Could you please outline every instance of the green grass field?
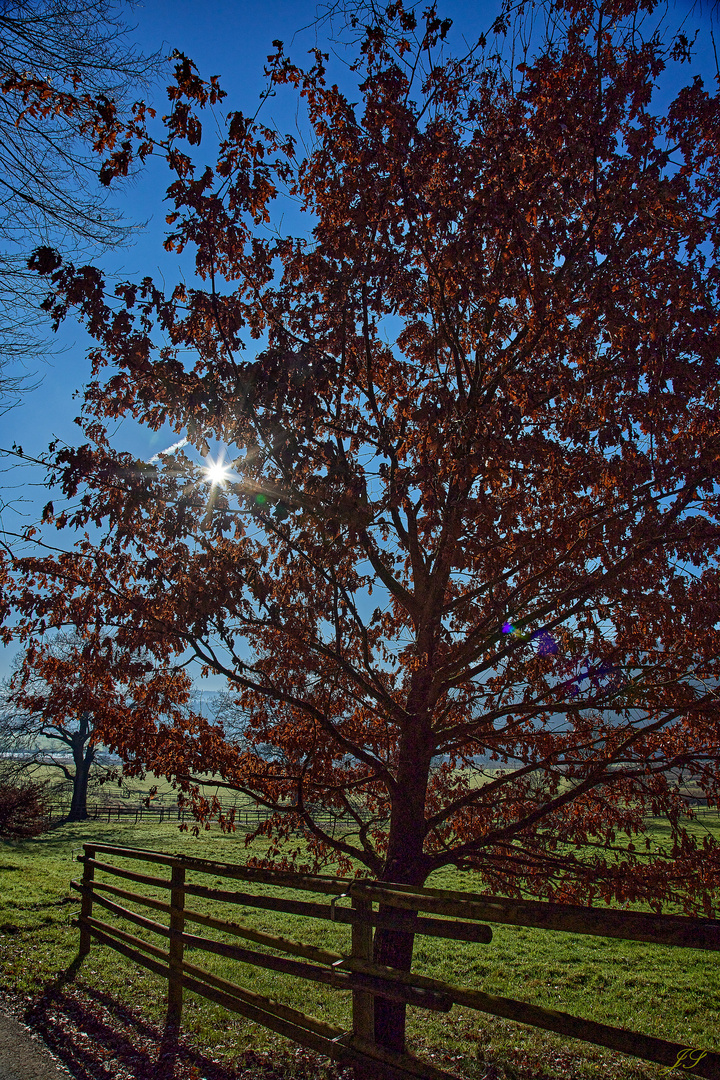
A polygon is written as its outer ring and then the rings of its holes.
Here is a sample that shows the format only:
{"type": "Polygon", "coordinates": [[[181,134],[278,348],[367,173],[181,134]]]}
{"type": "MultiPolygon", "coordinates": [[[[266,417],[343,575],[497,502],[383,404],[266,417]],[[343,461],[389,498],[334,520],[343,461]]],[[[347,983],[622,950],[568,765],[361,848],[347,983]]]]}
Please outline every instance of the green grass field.
{"type": "MultiPolygon", "coordinates": [[[[495,925],[491,944],[478,945],[418,937],[416,944],[414,971],[709,1050],[720,1050],[720,970],[717,954],[594,937],[495,925]]],[[[112,843],[244,863],[248,854],[242,835],[223,835],[215,828],[196,837],[178,831],[177,823],[108,823],[101,820],[59,827],[30,841],[0,844],[0,992],[35,1002],[57,983],[77,955],[78,931],[69,924],[80,903],[68,885],[83,869],[73,860],[85,843],[112,843]]],[[[657,1080],[661,1068],[584,1044],[455,1006],[449,1015],[409,1008],[409,1049],[473,1080],[518,1080],[525,1077],[598,1077],[607,1080],[657,1080]]],[[[162,980],[105,947],[95,944],[75,976],[76,984],[130,1009],[148,1023],[162,1025],[167,991],[162,980]]],[[[191,962],[345,1028],[350,1026],[350,1000],[346,993],[190,950],[191,962]]],[[[284,1040],[192,994],[187,994],[182,1026],[197,1047],[230,1067],[249,1049],[277,1052],[288,1045],[284,1040]]],[[[343,952],[349,951],[349,927],[249,908],[240,910],[215,904],[212,911],[222,918],[236,918],[264,930],[343,952]]],[[[472,875],[445,870],[427,884],[454,889],[473,889],[472,875]]],[[[720,834],[718,819],[704,818],[701,827],[720,834]]],[[[165,877],[165,871],[147,865],[133,868],[165,877]]],[[[207,902],[192,897],[195,910],[212,910],[207,902]]],[[[154,940],[136,927],[118,922],[125,929],[154,940]]],[[[246,891],[267,891],[269,887],[236,885],[246,891]]],[[[192,931],[217,938],[216,933],[191,926],[192,931]]],[[[143,887],[115,880],[117,884],[143,892],[143,887]]],[[[654,826],[655,838],[662,842],[662,825],[654,826]]],[[[98,908],[98,918],[114,919],[98,908]]]]}

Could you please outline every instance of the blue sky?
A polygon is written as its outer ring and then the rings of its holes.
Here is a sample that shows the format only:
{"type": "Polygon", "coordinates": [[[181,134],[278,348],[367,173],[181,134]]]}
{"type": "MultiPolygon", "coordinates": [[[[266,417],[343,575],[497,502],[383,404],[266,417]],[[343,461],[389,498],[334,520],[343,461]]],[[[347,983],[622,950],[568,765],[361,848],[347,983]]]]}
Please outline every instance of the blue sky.
{"type": "MultiPolygon", "coordinates": [[[[132,37],[145,52],[181,50],[193,59],[203,77],[218,75],[228,96],[217,109],[220,117],[235,108],[253,114],[265,83],[262,70],[275,38],[283,40],[287,51],[301,63],[316,40],[327,49],[326,27],[318,27],[315,15],[326,7],[311,0],[251,0],[245,3],[222,0],[201,3],[197,0],[146,0],[131,11],[132,37]]],[[[53,436],[74,443],[78,430],[72,422],[81,405],[73,396],[87,378],[89,367],[86,356],[90,341],[69,319],[54,338],[58,351],[49,364],[36,366],[42,382],[34,392],[25,395],[20,405],[0,418],[0,446],[17,440],[27,452],[41,454],[53,436]]],[[[164,166],[152,162],[138,177],[114,187],[113,202],[137,227],[127,248],[106,253],[100,261],[108,272],[129,279],[162,274],[174,281],[177,262],[163,253],[165,207],[162,200],[169,176],[164,166]]],[[[500,7],[494,0],[471,3],[452,0],[439,4],[439,13],[453,18],[452,40],[458,45],[461,34],[469,41],[488,30],[500,7]]],[[[701,29],[696,48],[702,72],[710,80],[716,67],[709,33],[711,8],[677,0],[668,11],[671,24],[687,16],[689,25],[701,29]]],[[[295,131],[295,99],[292,91],[264,103],[262,117],[285,131],[295,131]]],[[[122,441],[127,434],[128,448],[147,458],[160,449],[165,437],[135,430],[117,434],[122,441]]],[[[157,86],[151,98],[161,114],[168,103],[162,85],[157,86]]],[[[342,78],[344,66],[331,62],[330,78],[342,78]]],[[[671,82],[690,81],[687,66],[671,82]]],[[[212,140],[207,140],[207,160],[213,163],[212,140]]]]}
{"type": "MultiPolygon", "coordinates": [[[[182,51],[193,60],[204,79],[216,74],[228,95],[216,109],[219,118],[236,109],[253,115],[266,84],[263,72],[274,39],[283,40],[287,54],[304,64],[309,49],[319,43],[326,52],[334,47],[327,41],[328,24],[318,25],[317,16],[327,10],[312,0],[272,0],[241,3],[230,0],[147,0],[130,10],[128,21],[134,28],[128,37],[146,53],[182,51]]],[[[23,394],[18,406],[0,416],[0,446],[20,445],[28,456],[42,457],[52,439],[72,444],[86,440],[73,421],[82,408],[79,392],[91,372],[87,354],[93,342],[70,317],[51,339],[54,352],[47,363],[35,364],[37,388],[23,394]]],[[[111,204],[121,210],[126,220],[136,224],[129,244],[93,260],[120,280],[136,280],[148,275],[174,283],[177,279],[177,257],[167,255],[161,246],[166,232],[164,194],[171,177],[164,163],[150,162],[136,177],[113,186],[111,204]]],[[[5,506],[0,513],[0,526],[12,532],[36,520],[49,496],[39,470],[0,460],[0,498],[5,506]]],[[[114,442],[147,460],[179,439],[172,431],[154,433],[126,420],[116,428],[114,442]]],[[[489,27],[497,13],[495,2],[469,5],[451,3],[442,10],[454,18],[474,37],[489,27]]],[[[296,99],[293,91],[264,102],[262,119],[283,131],[296,132],[296,99]]],[[[160,80],[148,98],[161,116],[167,109],[166,80],[160,80]]],[[[197,159],[214,163],[211,117],[197,159]]],[[[6,675],[17,649],[0,650],[0,678],[6,675]]],[[[341,62],[331,69],[332,81],[341,81],[346,68],[341,62]]],[[[300,227],[300,221],[285,218],[286,227],[300,227]]]]}
{"type": "MultiPolygon", "coordinates": [[[[252,0],[242,3],[229,0],[147,0],[133,9],[129,20],[136,26],[131,36],[145,52],[181,50],[193,59],[203,77],[218,75],[228,96],[217,109],[219,117],[234,109],[254,114],[265,83],[262,70],[275,38],[283,39],[287,52],[301,63],[316,41],[327,50],[326,28],[316,26],[316,0],[252,0]]],[[[40,456],[52,438],[74,443],[82,436],[72,420],[80,411],[80,400],[74,396],[88,376],[87,350],[91,342],[69,319],[57,336],[58,351],[48,365],[37,366],[43,378],[37,389],[24,395],[21,404],[0,418],[0,447],[19,442],[27,453],[40,456]]],[[[164,275],[168,284],[176,280],[176,260],[162,252],[166,211],[163,198],[168,179],[166,167],[151,163],[137,178],[116,187],[113,202],[131,222],[147,223],[135,229],[130,246],[104,254],[101,263],[108,272],[124,279],[164,275]]],[[[19,523],[21,514],[35,515],[48,496],[33,485],[39,478],[26,470],[0,474],[4,502],[16,503],[17,511],[4,510],[1,523],[11,530],[19,523]]],[[[494,0],[471,3],[453,0],[439,4],[439,15],[454,18],[451,40],[459,49],[460,34],[471,40],[488,30],[500,7],[494,0]]],[[[709,30],[711,9],[679,0],[668,10],[671,24],[687,16],[690,28],[700,27],[697,45],[701,69],[709,81],[716,70],[709,30]]],[[[178,439],[171,432],[154,434],[125,421],[117,431],[115,441],[146,460],[178,439]]],[[[264,103],[262,117],[284,131],[295,132],[295,96],[290,91],[264,103]]],[[[161,83],[151,96],[160,113],[165,111],[167,100],[161,83]]],[[[341,60],[330,66],[330,81],[343,78],[343,65],[341,60]]],[[[199,156],[213,163],[213,138],[199,156]]],[[[688,68],[678,71],[682,83],[690,79],[688,68]]],[[[7,658],[0,657],[0,677],[6,668],[7,658]]]]}
{"type": "MultiPolygon", "coordinates": [[[[202,77],[218,76],[228,95],[216,109],[219,118],[237,109],[253,115],[265,84],[263,69],[275,38],[283,40],[286,51],[301,64],[317,41],[327,51],[326,29],[316,24],[316,12],[324,10],[312,0],[270,0],[266,3],[223,0],[199,4],[198,0],[147,0],[132,10],[133,38],[146,53],[182,51],[194,61],[202,77]]],[[[35,365],[42,381],[37,390],[24,396],[19,406],[0,418],[0,445],[5,446],[16,440],[28,454],[41,454],[53,436],[74,443],[79,433],[73,422],[81,403],[72,396],[88,377],[89,367],[86,356],[91,341],[69,318],[53,340],[58,350],[48,365],[35,365]]],[[[164,274],[168,281],[177,279],[177,257],[167,257],[161,248],[166,229],[164,195],[170,176],[164,164],[150,162],[140,175],[114,186],[111,202],[124,213],[126,220],[138,224],[127,247],[106,253],[98,263],[122,280],[164,274]]],[[[496,3],[465,4],[454,2],[442,7],[470,36],[487,30],[498,12],[496,3]]],[[[291,90],[264,103],[261,119],[274,122],[281,131],[296,132],[295,94],[291,90]]],[[[164,437],[134,430],[126,447],[147,458],[163,446],[164,437]]],[[[197,158],[214,163],[212,125],[210,121],[197,158]]],[[[168,108],[162,81],[150,96],[160,115],[168,108]]],[[[343,78],[343,63],[330,68],[332,81],[343,78]]]]}

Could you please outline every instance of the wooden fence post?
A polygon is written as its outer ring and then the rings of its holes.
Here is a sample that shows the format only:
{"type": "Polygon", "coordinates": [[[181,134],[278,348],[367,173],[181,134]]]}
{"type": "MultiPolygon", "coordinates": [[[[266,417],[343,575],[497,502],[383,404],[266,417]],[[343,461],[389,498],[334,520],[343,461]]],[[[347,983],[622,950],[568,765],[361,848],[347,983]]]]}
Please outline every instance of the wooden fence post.
{"type": "Polygon", "coordinates": [[[79,957],[89,954],[91,943],[91,934],[87,920],[92,917],[93,903],[93,894],[94,866],[91,861],[95,859],[95,848],[84,844],[84,865],[82,883],[83,888],[81,902],[80,921],[80,934],[79,957]]]}
{"type": "MultiPolygon", "coordinates": [[[[358,921],[352,921],[351,954],[353,959],[359,959],[373,962],[372,902],[352,896],[352,909],[358,921]]],[[[367,1042],[374,1042],[374,996],[367,991],[353,990],[352,997],[353,1035],[367,1042]]]]}
{"type": "Polygon", "coordinates": [[[169,952],[168,1009],[167,1024],[179,1027],[181,1019],[183,999],[182,970],[184,948],[181,936],[184,930],[185,876],[185,868],[180,863],[172,866],[171,881],[171,903],[169,952]]]}

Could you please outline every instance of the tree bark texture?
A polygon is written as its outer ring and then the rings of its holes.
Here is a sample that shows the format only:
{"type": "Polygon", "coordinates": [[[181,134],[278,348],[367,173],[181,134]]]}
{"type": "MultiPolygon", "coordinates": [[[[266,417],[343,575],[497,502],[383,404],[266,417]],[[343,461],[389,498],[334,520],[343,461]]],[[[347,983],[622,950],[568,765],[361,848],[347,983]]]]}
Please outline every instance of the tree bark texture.
{"type": "Polygon", "coordinates": [[[95,757],[95,747],[87,745],[91,732],[90,718],[84,713],[80,719],[79,731],[72,735],[72,748],[74,764],[73,787],[71,805],[67,820],[72,821],[86,820],[88,816],[87,805],[87,793],[90,770],[95,757]]]}

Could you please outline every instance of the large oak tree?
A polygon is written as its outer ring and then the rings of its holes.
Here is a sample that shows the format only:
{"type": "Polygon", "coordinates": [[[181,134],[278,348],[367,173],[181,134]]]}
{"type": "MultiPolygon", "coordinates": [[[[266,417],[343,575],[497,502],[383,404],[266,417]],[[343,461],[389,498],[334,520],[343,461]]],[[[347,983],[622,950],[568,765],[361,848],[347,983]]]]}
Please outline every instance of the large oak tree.
{"type": "MultiPolygon", "coordinates": [[[[137,126],[123,145],[112,146],[103,174],[122,173],[136,153],[164,153],[171,171],[168,250],[195,254],[196,278],[165,288],[149,279],[108,289],[96,268],[65,265],[46,249],[36,257],[56,320],[75,310],[97,342],[84,408],[85,445],[56,451],[50,479],[76,501],[70,513],[46,509],[46,523],[89,530],[66,555],[21,559],[16,603],[27,624],[115,624],[115,647],[158,649],[226,677],[244,724],[241,735],[199,718],[162,740],[152,724],[108,725],[101,738],[119,752],[187,785],[209,771],[276,811],[267,824],[278,858],[337,862],[385,880],[418,885],[443,865],[476,870],[479,890],[579,902],[675,902],[710,914],[720,875],[718,845],[688,832],[682,784],[691,779],[715,806],[720,802],[718,677],[719,229],[720,119],[718,96],[693,74],[668,105],[656,105],[664,68],[690,57],[686,40],[663,36],[635,3],[556,2],[543,9],[543,34],[499,49],[482,39],[466,55],[451,55],[445,24],[432,12],[420,23],[397,3],[368,27],[356,54],[354,93],[329,84],[321,52],[304,71],[276,44],[267,69],[271,88],[303,98],[309,125],[306,148],[240,111],[230,113],[215,167],[200,165],[201,106],[217,103],[220,91],[180,58],[164,137],[137,126]],[[168,424],[202,454],[216,440],[233,460],[213,475],[178,448],[150,466],[114,448],[107,431],[126,415],[156,431],[168,424]],[[663,851],[642,838],[648,813],[667,815],[673,842],[663,851]],[[286,236],[275,212],[287,197],[301,210],[306,232],[286,236]],[[318,806],[338,815],[334,831],[314,817],[318,806]]],[[[413,935],[377,930],[375,958],[402,967],[410,963],[413,935]]],[[[403,1009],[378,999],[375,1031],[386,1046],[403,1046],[403,1009]]]]}

